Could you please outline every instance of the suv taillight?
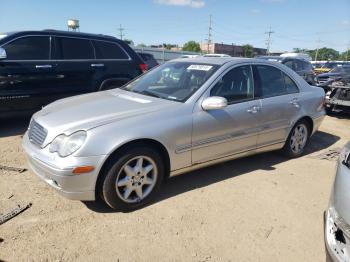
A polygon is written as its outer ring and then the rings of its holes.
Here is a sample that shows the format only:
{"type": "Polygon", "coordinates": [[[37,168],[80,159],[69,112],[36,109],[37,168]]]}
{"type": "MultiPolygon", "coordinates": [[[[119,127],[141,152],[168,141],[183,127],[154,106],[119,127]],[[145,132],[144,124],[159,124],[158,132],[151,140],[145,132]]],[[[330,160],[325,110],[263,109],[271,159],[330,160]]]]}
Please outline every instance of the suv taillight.
{"type": "Polygon", "coordinates": [[[146,72],[148,68],[147,64],[143,63],[138,65],[140,66],[139,67],[142,73],[146,72]]]}

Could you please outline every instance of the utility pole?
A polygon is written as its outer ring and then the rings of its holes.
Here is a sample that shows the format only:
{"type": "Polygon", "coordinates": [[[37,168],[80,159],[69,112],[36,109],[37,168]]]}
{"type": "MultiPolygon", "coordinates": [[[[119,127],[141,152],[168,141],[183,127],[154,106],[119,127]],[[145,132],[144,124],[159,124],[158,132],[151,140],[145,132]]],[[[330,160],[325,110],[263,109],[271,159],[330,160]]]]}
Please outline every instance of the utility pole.
{"type": "Polygon", "coordinates": [[[122,40],[125,35],[123,34],[124,28],[123,29],[121,23],[118,29],[119,31],[119,36],[121,40],[122,40]]]}
{"type": "Polygon", "coordinates": [[[207,52],[208,54],[210,50],[210,46],[212,39],[211,39],[212,37],[212,15],[210,15],[209,18],[208,36],[207,40],[206,38],[207,42],[207,52]]]}
{"type": "Polygon", "coordinates": [[[270,29],[272,28],[270,27],[269,31],[268,31],[264,33],[268,35],[267,41],[266,39],[267,52],[268,56],[270,53],[271,39],[271,35],[274,33],[276,33],[270,29]]]}
{"type": "Polygon", "coordinates": [[[317,61],[318,54],[319,48],[319,44],[321,43],[321,39],[319,38],[317,41],[317,46],[315,56],[315,60],[313,61],[317,61]]]}

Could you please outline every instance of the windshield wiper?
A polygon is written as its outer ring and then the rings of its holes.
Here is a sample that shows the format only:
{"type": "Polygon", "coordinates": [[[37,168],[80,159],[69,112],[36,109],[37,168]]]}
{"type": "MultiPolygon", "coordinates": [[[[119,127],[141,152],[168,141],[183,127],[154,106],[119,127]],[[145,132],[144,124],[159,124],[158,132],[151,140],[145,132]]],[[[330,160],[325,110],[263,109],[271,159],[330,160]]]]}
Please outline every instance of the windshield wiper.
{"type": "Polygon", "coordinates": [[[165,98],[160,95],[152,92],[148,90],[138,91],[133,90],[133,92],[134,92],[146,95],[155,97],[160,98],[165,98]]]}

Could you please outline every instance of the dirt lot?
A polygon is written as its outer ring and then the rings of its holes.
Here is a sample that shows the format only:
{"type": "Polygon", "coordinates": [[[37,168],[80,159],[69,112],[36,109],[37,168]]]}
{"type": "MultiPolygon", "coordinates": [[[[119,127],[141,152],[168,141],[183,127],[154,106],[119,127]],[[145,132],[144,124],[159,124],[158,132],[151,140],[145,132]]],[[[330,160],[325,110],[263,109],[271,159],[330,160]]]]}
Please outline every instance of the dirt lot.
{"type": "MultiPolygon", "coordinates": [[[[342,147],[350,137],[350,117],[338,116],[326,117],[319,131],[312,139],[306,155],[298,159],[288,160],[275,153],[268,153],[229,162],[170,179],[164,186],[162,191],[156,202],[146,208],[130,213],[113,212],[101,204],[70,201],[62,198],[29,171],[21,173],[10,171],[0,170],[0,213],[20,204],[33,203],[32,207],[11,220],[0,226],[0,261],[197,261],[325,261],[323,238],[323,212],[327,205],[334,174],[335,162],[317,157],[321,153],[342,147]]],[[[0,165],[26,168],[26,162],[21,147],[21,135],[25,129],[25,120],[2,122],[0,129],[0,165]]]]}

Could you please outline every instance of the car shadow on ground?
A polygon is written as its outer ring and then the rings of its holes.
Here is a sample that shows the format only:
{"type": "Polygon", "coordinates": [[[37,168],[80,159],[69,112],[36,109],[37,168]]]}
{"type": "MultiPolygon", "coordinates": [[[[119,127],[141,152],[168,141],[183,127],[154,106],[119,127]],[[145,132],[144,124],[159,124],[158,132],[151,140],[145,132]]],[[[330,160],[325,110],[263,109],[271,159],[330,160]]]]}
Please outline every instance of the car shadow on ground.
{"type": "MultiPolygon", "coordinates": [[[[156,203],[169,198],[174,197],[180,194],[194,190],[229,179],[257,170],[275,170],[275,165],[289,160],[277,151],[275,152],[269,152],[230,161],[204,168],[168,179],[161,188],[161,192],[157,195],[155,200],[151,203],[149,205],[156,203]]],[[[336,143],[340,138],[340,137],[324,132],[319,131],[312,136],[304,155],[308,155],[329,147],[336,143]]],[[[94,202],[83,202],[90,210],[101,213],[109,213],[118,212],[110,208],[102,201],[98,201],[94,202]]]]}
{"type": "Polygon", "coordinates": [[[334,117],[340,119],[346,119],[350,120],[350,112],[336,111],[332,111],[334,112],[328,113],[326,114],[330,117],[334,117]]]}
{"type": "Polygon", "coordinates": [[[0,132],[0,138],[6,137],[19,135],[23,135],[27,129],[30,121],[30,117],[26,117],[19,117],[8,119],[1,119],[0,132]]]}

